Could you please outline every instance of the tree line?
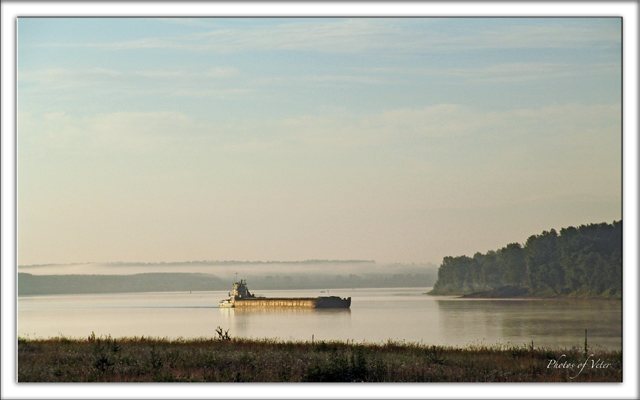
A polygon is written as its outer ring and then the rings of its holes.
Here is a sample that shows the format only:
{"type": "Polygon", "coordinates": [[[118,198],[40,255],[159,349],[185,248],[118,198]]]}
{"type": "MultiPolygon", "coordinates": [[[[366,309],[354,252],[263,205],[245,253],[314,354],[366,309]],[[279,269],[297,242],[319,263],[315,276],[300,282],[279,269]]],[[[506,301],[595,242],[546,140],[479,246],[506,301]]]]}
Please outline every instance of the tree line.
{"type": "Polygon", "coordinates": [[[460,294],[494,290],[508,286],[521,289],[518,293],[541,296],[621,298],[622,282],[622,220],[610,224],[604,223],[584,225],[561,229],[559,234],[553,229],[529,237],[524,245],[512,243],[498,250],[492,250],[484,254],[478,252],[473,256],[445,257],[438,271],[438,279],[430,294],[460,294]]]}

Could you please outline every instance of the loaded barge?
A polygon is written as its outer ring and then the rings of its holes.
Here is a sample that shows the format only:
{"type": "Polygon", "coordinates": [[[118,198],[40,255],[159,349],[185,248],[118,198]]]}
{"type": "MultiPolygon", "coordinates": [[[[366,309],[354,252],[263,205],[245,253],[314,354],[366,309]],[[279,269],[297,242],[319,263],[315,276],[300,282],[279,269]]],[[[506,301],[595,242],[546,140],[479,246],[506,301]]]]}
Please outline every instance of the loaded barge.
{"type": "Polygon", "coordinates": [[[351,303],[351,297],[345,298],[341,298],[337,296],[313,297],[274,297],[270,298],[264,297],[257,297],[249,292],[246,284],[246,280],[242,279],[234,284],[233,291],[229,293],[229,299],[222,300],[218,303],[220,308],[246,308],[281,307],[312,308],[349,308],[351,303]]]}

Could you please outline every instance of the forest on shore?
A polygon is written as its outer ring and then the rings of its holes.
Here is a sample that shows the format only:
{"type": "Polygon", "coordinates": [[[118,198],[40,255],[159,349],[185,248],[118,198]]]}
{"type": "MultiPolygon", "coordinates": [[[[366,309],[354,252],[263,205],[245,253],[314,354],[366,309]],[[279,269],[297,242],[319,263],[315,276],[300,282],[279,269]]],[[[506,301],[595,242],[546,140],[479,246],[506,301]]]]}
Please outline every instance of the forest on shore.
{"type": "Polygon", "coordinates": [[[622,220],[610,224],[602,223],[563,228],[559,233],[553,229],[529,237],[524,245],[512,243],[498,250],[492,250],[484,254],[479,252],[472,256],[445,257],[438,271],[438,278],[430,295],[468,295],[465,297],[520,297],[524,296],[622,299],[622,220]]]}

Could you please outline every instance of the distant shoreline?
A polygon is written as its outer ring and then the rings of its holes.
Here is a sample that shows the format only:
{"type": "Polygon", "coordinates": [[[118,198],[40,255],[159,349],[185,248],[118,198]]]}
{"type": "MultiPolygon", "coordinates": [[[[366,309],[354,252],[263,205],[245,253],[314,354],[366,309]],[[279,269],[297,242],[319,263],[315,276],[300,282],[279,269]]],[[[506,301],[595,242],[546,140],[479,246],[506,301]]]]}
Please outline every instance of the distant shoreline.
{"type": "Polygon", "coordinates": [[[548,293],[537,295],[531,292],[528,288],[524,287],[505,286],[493,290],[469,292],[456,292],[446,293],[430,291],[423,294],[435,296],[455,296],[461,299],[495,299],[542,300],[591,300],[614,301],[622,301],[621,297],[592,296],[582,293],[575,293],[552,295],[548,295],[548,293]]]}
{"type": "MultiPolygon", "coordinates": [[[[24,272],[18,272],[18,295],[54,295],[134,293],[160,292],[219,291],[229,291],[233,282],[220,276],[202,273],[170,272],[172,273],[151,272],[127,275],[91,275],[81,274],[59,275],[34,275],[24,272]]],[[[318,275],[300,274],[265,276],[247,275],[257,290],[314,290],[367,288],[432,287],[435,280],[435,274],[419,273],[389,274],[351,274],[344,276],[329,274],[318,275]]]]}
{"type": "Polygon", "coordinates": [[[376,260],[317,260],[282,261],[259,261],[213,260],[191,261],[167,262],[93,262],[71,263],[34,264],[26,265],[18,265],[18,268],[35,268],[42,267],[65,266],[91,265],[110,266],[168,266],[191,265],[225,265],[248,264],[311,264],[334,263],[340,264],[363,263],[376,263],[376,260]]]}

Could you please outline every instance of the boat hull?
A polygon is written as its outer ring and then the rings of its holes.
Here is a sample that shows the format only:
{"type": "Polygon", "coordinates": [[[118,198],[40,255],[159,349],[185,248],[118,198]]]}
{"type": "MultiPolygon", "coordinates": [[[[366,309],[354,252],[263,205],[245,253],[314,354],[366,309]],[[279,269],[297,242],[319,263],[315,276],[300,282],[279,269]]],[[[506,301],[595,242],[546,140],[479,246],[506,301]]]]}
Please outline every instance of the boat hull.
{"type": "Polygon", "coordinates": [[[341,298],[334,295],[329,297],[303,298],[273,298],[257,297],[245,299],[236,299],[232,302],[221,302],[219,307],[226,308],[349,308],[351,303],[351,298],[341,298]]]}

